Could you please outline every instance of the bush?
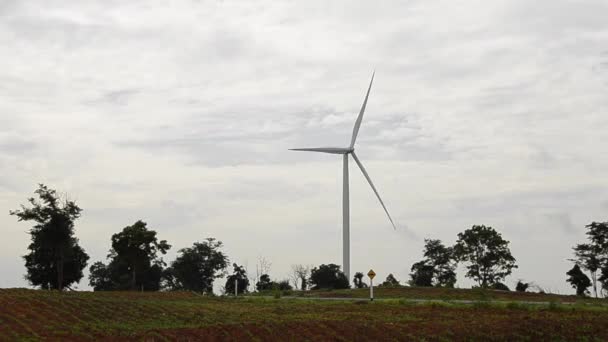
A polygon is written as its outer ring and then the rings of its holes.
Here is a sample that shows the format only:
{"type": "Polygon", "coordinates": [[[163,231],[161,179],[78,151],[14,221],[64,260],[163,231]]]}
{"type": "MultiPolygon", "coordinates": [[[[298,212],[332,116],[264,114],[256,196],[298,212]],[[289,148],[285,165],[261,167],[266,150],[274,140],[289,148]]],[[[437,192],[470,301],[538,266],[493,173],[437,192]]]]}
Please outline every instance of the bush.
{"type": "Polygon", "coordinates": [[[503,283],[497,282],[491,286],[492,289],[497,290],[506,291],[510,291],[509,287],[503,283]]]}
{"type": "Polygon", "coordinates": [[[526,292],[530,285],[529,283],[521,282],[523,281],[519,280],[516,285],[516,291],[519,292],[526,292]]]}
{"type": "Polygon", "coordinates": [[[349,282],[344,273],[340,270],[340,266],[333,264],[323,264],[318,267],[312,268],[310,279],[310,283],[313,285],[312,289],[346,289],[350,287],[349,282]]]}

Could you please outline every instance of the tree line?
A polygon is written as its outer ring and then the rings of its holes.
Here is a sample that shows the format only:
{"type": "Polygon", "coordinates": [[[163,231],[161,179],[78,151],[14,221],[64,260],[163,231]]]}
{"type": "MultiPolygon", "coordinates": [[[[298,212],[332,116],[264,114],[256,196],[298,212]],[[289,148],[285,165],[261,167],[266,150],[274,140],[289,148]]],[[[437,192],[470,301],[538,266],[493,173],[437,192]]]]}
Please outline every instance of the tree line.
{"type": "MultiPolygon", "coordinates": [[[[316,267],[293,264],[291,279],[272,280],[270,276],[270,261],[260,257],[254,277],[241,265],[232,263],[232,274],[228,272],[230,258],[222,251],[223,243],[211,237],[179,250],[175,259],[168,264],[161,258],[173,247],[165,240],[159,240],[156,231],[149,229],[146,223],[139,220],[111,236],[111,248],[105,261],[96,261],[89,268],[89,284],[96,291],[129,290],[139,291],[184,290],[212,293],[214,282],[219,278],[227,277],[223,289],[227,294],[248,292],[250,287],[259,292],[317,289],[340,289],[351,288],[348,280],[337,264],[323,264],[316,267]]],[[[26,277],[30,284],[41,288],[63,290],[80,281],[90,258],[80,245],[74,231],[75,221],[80,217],[82,210],[75,202],[59,196],[56,191],[40,183],[35,193],[38,198],[28,198],[28,204],[9,212],[21,221],[31,221],[29,252],[24,258],[27,272],[26,277]]],[[[503,280],[518,266],[509,249],[509,244],[495,228],[476,224],[458,235],[455,245],[447,246],[439,239],[424,239],[423,259],[412,265],[407,285],[426,287],[454,287],[456,283],[456,268],[461,263],[467,268],[465,276],[476,282],[478,287],[509,291],[503,280]]],[[[574,245],[574,267],[567,272],[567,280],[580,296],[589,295],[589,287],[593,288],[594,295],[598,297],[598,282],[603,295],[608,294],[608,222],[594,222],[586,226],[588,242],[574,245]]],[[[367,287],[363,272],[356,272],[352,281],[355,288],[367,287]]],[[[379,286],[402,286],[392,273],[379,286]]],[[[518,281],[516,291],[526,291],[532,284],[518,281]]]]}

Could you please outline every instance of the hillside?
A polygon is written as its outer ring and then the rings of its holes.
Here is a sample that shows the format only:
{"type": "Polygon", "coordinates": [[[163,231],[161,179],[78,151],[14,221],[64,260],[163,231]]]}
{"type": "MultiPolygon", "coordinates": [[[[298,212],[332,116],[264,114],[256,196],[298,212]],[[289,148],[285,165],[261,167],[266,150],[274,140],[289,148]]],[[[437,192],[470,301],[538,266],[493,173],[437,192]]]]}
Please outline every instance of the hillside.
{"type": "Polygon", "coordinates": [[[518,339],[545,340],[590,338],[608,340],[608,308],[596,305],[556,305],[489,304],[485,302],[469,305],[449,303],[437,304],[416,304],[403,300],[388,300],[371,303],[367,301],[319,301],[302,299],[232,298],[203,297],[192,293],[180,292],[165,293],[91,292],[59,292],[19,289],[0,290],[0,340],[36,340],[49,339],[82,341],[87,340],[233,340],[308,340],[312,341],[335,340],[407,340],[424,338],[428,340],[491,340],[518,339]]]}

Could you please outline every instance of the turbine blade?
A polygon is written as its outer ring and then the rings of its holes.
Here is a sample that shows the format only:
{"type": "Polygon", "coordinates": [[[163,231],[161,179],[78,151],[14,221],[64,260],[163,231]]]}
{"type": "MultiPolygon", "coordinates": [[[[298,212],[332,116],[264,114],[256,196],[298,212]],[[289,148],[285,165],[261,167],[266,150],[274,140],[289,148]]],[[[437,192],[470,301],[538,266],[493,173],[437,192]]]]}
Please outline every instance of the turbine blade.
{"type": "Polygon", "coordinates": [[[369,183],[374,192],[388,217],[394,229],[396,230],[396,226],[385,205],[379,194],[372,181],[364,167],[354,152],[352,152],[352,155],[356,163],[357,163],[363,174],[369,183]]]}
{"type": "Polygon", "coordinates": [[[348,153],[352,150],[348,148],[324,147],[321,147],[323,148],[301,148],[291,149],[289,150],[296,151],[300,151],[317,152],[335,154],[346,154],[348,153]]]}
{"type": "Polygon", "coordinates": [[[375,71],[374,71],[370,82],[368,90],[366,94],[365,99],[361,108],[353,129],[353,132],[350,147],[353,148],[360,128],[362,120],[366,107],[369,95],[372,85],[375,74],[375,71]]]}

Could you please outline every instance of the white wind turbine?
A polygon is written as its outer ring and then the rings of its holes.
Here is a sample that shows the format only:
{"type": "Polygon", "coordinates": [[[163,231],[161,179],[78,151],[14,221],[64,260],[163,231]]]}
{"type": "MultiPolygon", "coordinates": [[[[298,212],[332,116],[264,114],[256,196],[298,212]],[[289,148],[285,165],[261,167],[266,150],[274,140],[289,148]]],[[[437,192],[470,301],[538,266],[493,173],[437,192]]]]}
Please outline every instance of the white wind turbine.
{"type": "Polygon", "coordinates": [[[348,156],[351,155],[361,170],[374,192],[387,215],[394,229],[397,229],[385,205],[366,170],[357,156],[354,147],[361,124],[373,81],[375,73],[372,76],[366,96],[354,126],[350,146],[348,147],[332,147],[310,148],[305,148],[289,149],[295,151],[305,151],[326,153],[343,155],[343,266],[345,274],[350,283],[350,236],[349,232],[350,226],[349,189],[349,177],[348,156]]]}

